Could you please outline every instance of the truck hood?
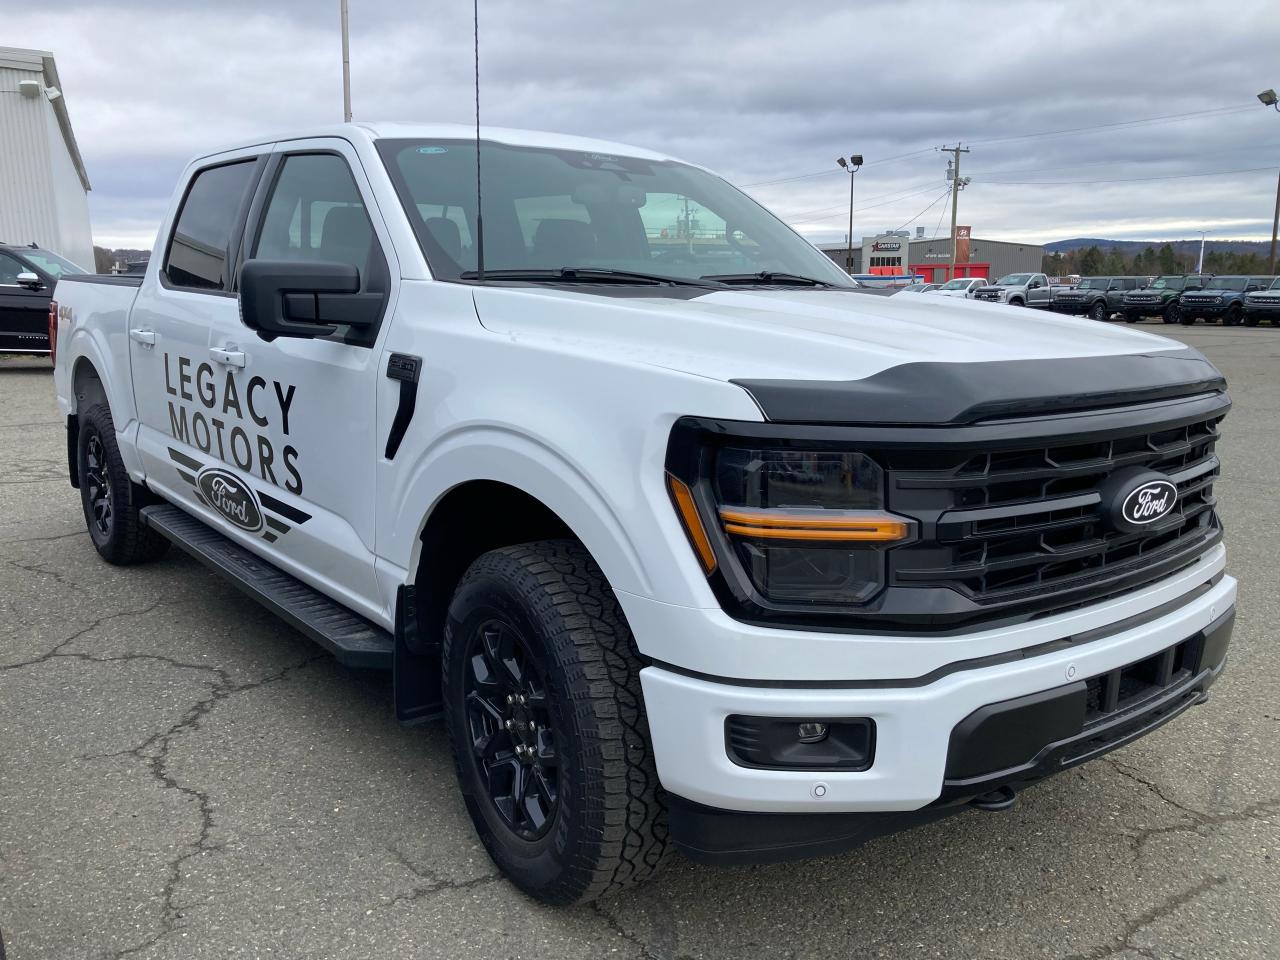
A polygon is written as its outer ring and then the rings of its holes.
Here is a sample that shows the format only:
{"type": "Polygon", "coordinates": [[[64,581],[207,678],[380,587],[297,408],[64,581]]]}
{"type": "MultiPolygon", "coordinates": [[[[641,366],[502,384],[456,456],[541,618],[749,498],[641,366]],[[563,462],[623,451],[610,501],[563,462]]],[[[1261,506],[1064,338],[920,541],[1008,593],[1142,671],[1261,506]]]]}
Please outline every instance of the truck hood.
{"type": "Polygon", "coordinates": [[[771,290],[731,290],[702,293],[694,288],[664,288],[676,296],[650,296],[647,288],[622,288],[603,294],[561,287],[499,286],[476,287],[474,295],[479,321],[491,332],[538,347],[583,353],[620,362],[642,363],[725,381],[764,380],[846,381],[863,379],[902,364],[989,362],[1098,357],[1185,350],[1180,343],[1127,327],[1111,326],[1049,313],[1032,313],[965,299],[908,293],[883,298],[853,291],[771,290]]]}

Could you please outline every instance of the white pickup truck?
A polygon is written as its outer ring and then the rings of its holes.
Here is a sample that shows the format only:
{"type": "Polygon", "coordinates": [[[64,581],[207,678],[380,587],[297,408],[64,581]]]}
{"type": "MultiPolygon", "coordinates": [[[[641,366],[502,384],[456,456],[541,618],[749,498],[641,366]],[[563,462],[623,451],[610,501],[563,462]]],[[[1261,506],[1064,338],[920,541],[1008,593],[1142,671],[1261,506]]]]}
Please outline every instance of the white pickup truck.
{"type": "Polygon", "coordinates": [[[713,864],[771,860],[831,851],[966,808],[1003,809],[1035,781],[1134,740],[1202,701],[1224,665],[1236,600],[1215,508],[1216,437],[1230,403],[1222,377],[1196,350],[1141,332],[959,300],[869,297],[785,224],[711,172],[647,150],[569,137],[490,129],[478,144],[464,127],[354,124],[233,148],[193,160],[180,181],[144,277],[64,276],[51,315],[58,406],[66,421],[70,470],[96,550],[115,565],[155,560],[172,544],[195,556],[351,665],[393,670],[396,714],[405,724],[443,716],[453,742],[461,791],[485,848],[516,885],[551,903],[582,901],[648,877],[672,849],[713,864]]]}

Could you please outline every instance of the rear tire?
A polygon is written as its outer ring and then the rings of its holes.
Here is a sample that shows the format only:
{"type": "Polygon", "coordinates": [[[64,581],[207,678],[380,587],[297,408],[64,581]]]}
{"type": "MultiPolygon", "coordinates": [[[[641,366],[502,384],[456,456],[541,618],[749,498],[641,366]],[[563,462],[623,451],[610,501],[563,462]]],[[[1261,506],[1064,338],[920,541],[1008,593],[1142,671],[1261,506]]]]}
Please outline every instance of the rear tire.
{"type": "Polygon", "coordinates": [[[515,885],[538,900],[558,905],[589,901],[636,884],[654,874],[669,852],[665,805],[654,763],[639,676],[641,665],[631,632],[609,584],[586,550],[574,541],[546,541],[496,549],[478,558],[466,572],[451,601],[443,643],[445,716],[464,800],[483,845],[496,864],[515,885]]]}
{"type": "Polygon", "coordinates": [[[83,511],[93,545],[103,559],[115,565],[130,565],[152,561],[166,554],[170,542],[142,523],[139,510],[155,500],[146,489],[132,482],[119,452],[111,413],[104,404],[95,404],[80,415],[77,443],[77,467],[83,511]]]}

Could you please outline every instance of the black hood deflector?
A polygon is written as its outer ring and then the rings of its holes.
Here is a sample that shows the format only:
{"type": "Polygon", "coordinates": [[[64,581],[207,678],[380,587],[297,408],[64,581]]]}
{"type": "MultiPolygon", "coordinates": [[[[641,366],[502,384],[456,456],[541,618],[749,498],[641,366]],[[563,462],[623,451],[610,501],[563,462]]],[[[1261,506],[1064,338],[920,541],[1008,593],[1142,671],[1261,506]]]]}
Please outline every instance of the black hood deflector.
{"type": "Polygon", "coordinates": [[[1119,406],[1226,390],[1225,378],[1198,350],[1189,349],[1113,356],[1054,359],[965,362],[917,362],[891,367],[862,380],[840,381],[772,380],[731,380],[748,391],[770,422],[852,424],[971,424],[984,420],[1044,415],[1119,406]]]}

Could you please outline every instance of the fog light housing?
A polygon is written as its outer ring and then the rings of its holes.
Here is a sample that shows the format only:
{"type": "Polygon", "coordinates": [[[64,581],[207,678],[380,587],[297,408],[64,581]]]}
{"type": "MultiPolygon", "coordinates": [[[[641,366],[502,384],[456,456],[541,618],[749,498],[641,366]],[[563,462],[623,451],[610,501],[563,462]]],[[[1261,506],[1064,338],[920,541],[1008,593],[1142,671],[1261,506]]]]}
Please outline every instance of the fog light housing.
{"type": "Polygon", "coordinates": [[[725,721],[726,750],[731,761],[740,766],[765,769],[798,769],[858,772],[869,769],[874,761],[875,722],[870,718],[784,718],[731,715],[725,721]]]}

